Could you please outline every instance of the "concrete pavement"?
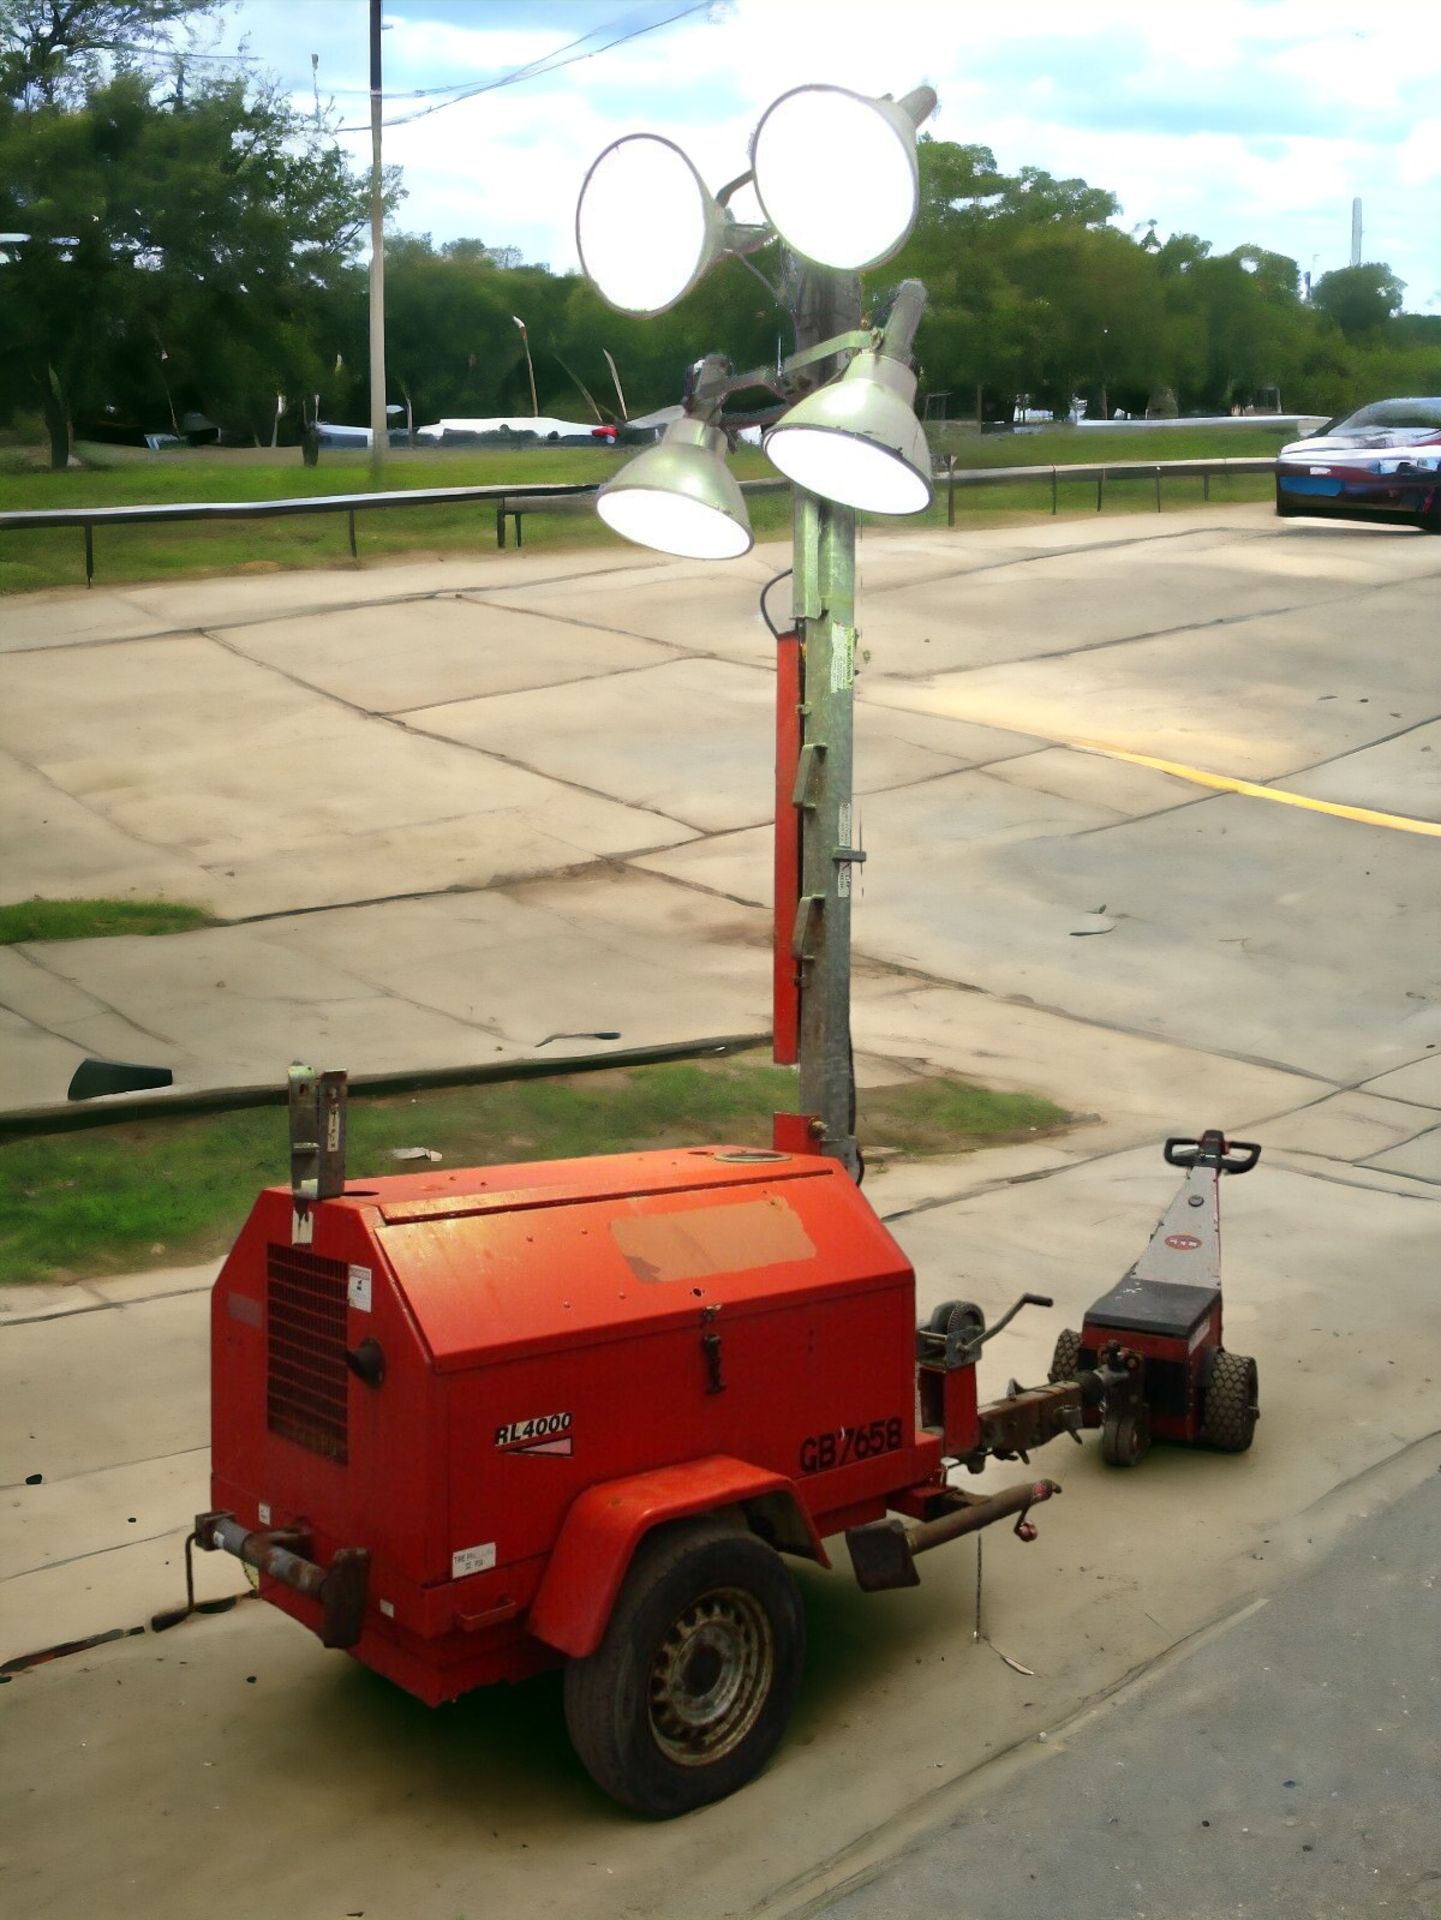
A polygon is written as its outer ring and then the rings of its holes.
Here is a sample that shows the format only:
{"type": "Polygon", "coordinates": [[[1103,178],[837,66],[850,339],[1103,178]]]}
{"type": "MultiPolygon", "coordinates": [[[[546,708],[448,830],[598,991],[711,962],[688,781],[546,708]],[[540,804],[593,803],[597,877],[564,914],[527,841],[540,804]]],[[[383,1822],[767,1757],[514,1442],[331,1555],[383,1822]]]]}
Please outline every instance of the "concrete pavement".
{"type": "MultiPolygon", "coordinates": [[[[1106,1472],[1093,1446],[1045,1461],[1067,1488],[1026,1550],[999,1534],[985,1553],[986,1625],[1027,1677],[972,1640],[973,1548],[933,1555],[916,1591],[862,1597],[843,1575],[805,1575],[811,1664],[792,1732],[768,1775],[731,1802],[662,1828],[634,1825],[597,1795],[566,1747],[553,1677],[429,1713],[255,1604],[20,1673],[0,1691],[0,1898],[32,1915],[248,1916],[261,1903],[314,1914],[695,1914],[812,1911],[993,1791],[1001,1822],[1022,1791],[994,1765],[1262,1598],[1278,1609],[1321,1553],[1441,1466],[1441,1331],[1434,1305],[1441,1145],[1432,839],[1225,795],[1066,745],[1081,738],[1413,816],[1436,817],[1428,747],[1441,710],[1429,648],[1438,547],[1407,534],[1277,523],[1250,509],[864,541],[859,732],[866,865],[857,911],[856,1037],[870,1078],[941,1068],[1048,1092],[1084,1117],[1060,1139],[874,1171],[867,1190],[917,1264],[920,1309],[961,1293],[998,1312],[1026,1287],[1056,1294],[1058,1315],[1025,1314],[985,1352],[985,1385],[1043,1374],[1053,1335],[1132,1260],[1172,1186],[1159,1139],[1213,1123],[1266,1143],[1261,1168],[1225,1189],[1230,1344],[1260,1359],[1264,1418],[1244,1457],[1156,1453],[1134,1477],[1106,1472]]],[[[20,837],[6,852],[11,891],[173,891],[249,921],[167,940],[78,943],[0,951],[5,1102],[53,1098],[83,1050],[172,1059],[186,1085],[278,1075],[295,1052],[356,1069],[520,1056],[554,1029],[618,1028],[624,1046],[761,1024],[767,1001],[767,641],[753,597],[782,556],[760,553],[728,572],[588,554],[558,579],[554,559],[204,583],[5,607],[0,716],[20,837]]],[[[0,1293],[0,1660],[53,1640],[135,1626],[179,1597],[183,1527],[206,1498],[206,1284],[201,1271],[0,1293]]],[[[924,1844],[934,1874],[909,1901],[961,1895],[954,1859],[924,1844]]],[[[1118,1817],[1176,1847],[1144,1782],[1118,1817]]],[[[1351,1725],[1353,1777],[1378,1778],[1386,1749],[1351,1725]]],[[[1074,1903],[1066,1860],[1046,1851],[1045,1909],[1074,1903]]],[[[1433,1865],[1413,1834],[1388,1857],[1423,1874],[1433,1865]]],[[[1170,1753],[1166,1731],[1111,1759],[1170,1753]]],[[[1123,1888],[1108,1911],[1154,1912],[1123,1888]]]]}
{"type": "Polygon", "coordinates": [[[1441,1907],[1441,1848],[1434,1788],[1441,1755],[1441,1668],[1436,1627],[1441,1483],[1434,1474],[1404,1497],[1363,1517],[1329,1550],[1312,1551],[1295,1583],[1248,1604],[1106,1702],[1041,1737],[1022,1737],[1005,1760],[931,1799],[898,1856],[853,1869],[844,1886],[804,1909],[837,1920],[907,1920],[921,1913],[968,1920],[1030,1920],[1040,1910],[1063,1910],[1071,1920],[1148,1914],[1181,1920],[1376,1920],[1384,1914],[1431,1920],[1441,1907]]]}
{"type": "MultiPolygon", "coordinates": [[[[764,1018],[772,647],[756,609],[759,587],[787,558],[775,547],[719,568],[615,550],[566,558],[520,555],[27,597],[0,608],[0,778],[6,894],[157,893],[196,901],[236,924],[173,939],[25,946],[0,952],[0,1107],[55,1101],[86,1052],[169,1064],[180,1087],[254,1083],[306,1054],[365,1070],[518,1058],[555,1028],[619,1030],[623,1047],[713,1031],[754,1027],[764,1018]]],[[[858,783],[870,859],[855,916],[857,947],[882,976],[899,970],[1348,1087],[1411,1065],[1440,1044],[1431,841],[1262,806],[1076,749],[1082,739],[1427,819],[1437,811],[1441,707],[1429,645],[1437,547],[1405,532],[1286,523],[1248,508],[943,533],[868,533],[862,544],[858,783]]]]}

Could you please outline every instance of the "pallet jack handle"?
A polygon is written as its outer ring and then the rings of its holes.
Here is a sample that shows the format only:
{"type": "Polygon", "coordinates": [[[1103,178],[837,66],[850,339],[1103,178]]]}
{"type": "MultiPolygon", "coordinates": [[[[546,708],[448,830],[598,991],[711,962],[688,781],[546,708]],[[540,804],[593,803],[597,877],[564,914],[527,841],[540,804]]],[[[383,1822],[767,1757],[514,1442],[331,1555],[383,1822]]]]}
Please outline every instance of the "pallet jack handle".
{"type": "Polygon", "coordinates": [[[1213,1168],[1219,1174],[1243,1174],[1253,1170],[1261,1156],[1261,1145],[1255,1142],[1227,1141],[1219,1130],[1208,1130],[1199,1138],[1169,1137],[1164,1144],[1164,1159],[1170,1165],[1187,1169],[1198,1167],[1213,1168]]]}

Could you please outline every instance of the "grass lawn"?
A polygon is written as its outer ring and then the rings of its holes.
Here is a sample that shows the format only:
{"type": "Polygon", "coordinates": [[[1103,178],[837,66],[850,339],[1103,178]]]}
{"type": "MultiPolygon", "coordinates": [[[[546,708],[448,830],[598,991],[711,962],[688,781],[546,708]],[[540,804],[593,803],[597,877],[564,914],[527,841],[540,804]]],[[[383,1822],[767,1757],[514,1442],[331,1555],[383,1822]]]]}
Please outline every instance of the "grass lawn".
{"type": "MultiPolygon", "coordinates": [[[[0,471],[0,510],[296,497],[369,490],[369,467],[364,453],[326,453],[315,470],[303,467],[297,450],[206,456],[96,448],[94,468],[57,473],[32,469],[0,471]]],[[[351,567],[344,514],[264,522],[104,528],[95,535],[96,577],[102,585],[229,572],[268,572],[301,567],[351,567]]],[[[1233,429],[1185,427],[1090,434],[1064,428],[1032,435],[984,435],[955,428],[935,430],[937,453],[954,452],[958,468],[1273,454],[1286,436],[1280,429],[1247,424],[1233,429]]],[[[539,447],[527,450],[395,451],[388,462],[385,489],[603,481],[630,456],[600,449],[539,447]]],[[[361,564],[407,554],[465,553],[479,560],[496,551],[494,510],[484,504],[359,514],[357,532],[361,564]]],[[[0,593],[84,584],[80,531],[47,529],[0,535],[0,593]]],[[[1049,484],[968,489],[957,496],[958,527],[1050,510],[1049,484]]],[[[527,548],[564,550],[623,544],[591,514],[528,515],[524,535],[527,548]]],[[[788,495],[753,496],[748,505],[757,538],[783,537],[791,524],[788,495]]],[[[1108,484],[1105,512],[1154,510],[1153,483],[1143,480],[1108,484]]],[[[1213,480],[1212,499],[1218,503],[1268,498],[1271,481],[1259,475],[1213,480]]],[[[731,464],[740,479],[775,477],[759,449],[741,448],[731,464]]],[[[1062,483],[1059,504],[1064,513],[1094,505],[1092,483],[1062,483]]],[[[1200,481],[1164,482],[1166,507],[1198,504],[1200,481]]],[[[929,513],[905,524],[945,525],[944,487],[929,513]]]]}
{"type": "MultiPolygon", "coordinates": [[[[259,1188],[288,1180],[288,1114],[279,1106],[221,1114],[122,1122],[111,1127],[0,1142],[0,1282],[63,1280],[201,1261],[228,1248],[259,1188]]],[[[494,1164],[712,1141],[769,1145],[771,1112],[794,1105],[795,1075],[755,1054],[707,1062],[687,1062],[385,1097],[351,1095],[348,1127],[348,1169],[355,1179],[413,1170],[391,1158],[394,1149],[420,1146],[440,1151],[445,1166],[494,1164]]],[[[925,1079],[860,1093],[859,1130],[864,1147],[914,1154],[961,1151],[1064,1127],[1069,1116],[1039,1095],[990,1093],[953,1079],[925,1079]]]]}
{"type": "Polygon", "coordinates": [[[203,909],[159,900],[76,899],[53,901],[38,899],[0,906],[0,945],[34,941],[52,941],[126,935],[154,935],[181,932],[216,924],[214,917],[203,909]]]}

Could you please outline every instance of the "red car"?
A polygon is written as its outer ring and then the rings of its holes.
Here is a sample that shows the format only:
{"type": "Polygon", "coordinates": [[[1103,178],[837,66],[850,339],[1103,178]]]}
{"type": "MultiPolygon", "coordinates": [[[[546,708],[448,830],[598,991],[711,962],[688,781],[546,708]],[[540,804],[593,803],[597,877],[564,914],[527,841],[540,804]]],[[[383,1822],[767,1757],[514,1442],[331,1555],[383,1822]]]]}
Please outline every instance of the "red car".
{"type": "Polygon", "coordinates": [[[1280,517],[1309,516],[1411,525],[1428,532],[1441,532],[1441,397],[1392,399],[1373,403],[1328,424],[1320,433],[1282,448],[1276,466],[1276,512],[1280,517]]]}

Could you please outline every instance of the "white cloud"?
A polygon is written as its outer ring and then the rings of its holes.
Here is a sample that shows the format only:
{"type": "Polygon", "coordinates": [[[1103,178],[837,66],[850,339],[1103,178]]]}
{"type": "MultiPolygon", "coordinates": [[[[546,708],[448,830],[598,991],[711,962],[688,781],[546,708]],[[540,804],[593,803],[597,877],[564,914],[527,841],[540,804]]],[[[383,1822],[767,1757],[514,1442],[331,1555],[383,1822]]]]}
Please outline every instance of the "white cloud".
{"type": "MultiPolygon", "coordinates": [[[[590,160],[616,136],[645,127],[677,139],[713,186],[742,171],[749,134],[764,105],[787,88],[816,78],[867,90],[902,91],[924,79],[941,95],[937,137],[991,145],[1004,167],[1034,164],[1111,188],[1123,200],[1125,225],[1155,216],[1163,230],[1190,228],[1223,249],[1251,240],[1325,269],[1346,263],[1352,194],[1365,199],[1369,254],[1388,259],[1422,305],[1441,281],[1441,150],[1434,104],[1441,75],[1438,0],[1389,0],[1365,13],[1350,0],[1036,0],[1005,12],[948,0],[731,0],[718,23],[698,14],[552,74],[487,93],[386,132],[386,155],[405,170],[404,226],[446,237],[471,233],[567,269],[574,265],[574,197],[590,160]]],[[[445,0],[393,0],[398,26],[386,36],[387,89],[496,77],[625,12],[625,3],[558,6],[542,31],[548,9],[503,8],[492,25],[481,8],[437,19],[445,0]]],[[[310,41],[321,50],[321,86],[364,86],[364,0],[241,0],[238,24],[308,100],[310,41]]],[[[350,119],[364,117],[363,99],[344,99],[350,119]]],[[[369,150],[364,134],[352,136],[357,156],[369,150]]]]}

